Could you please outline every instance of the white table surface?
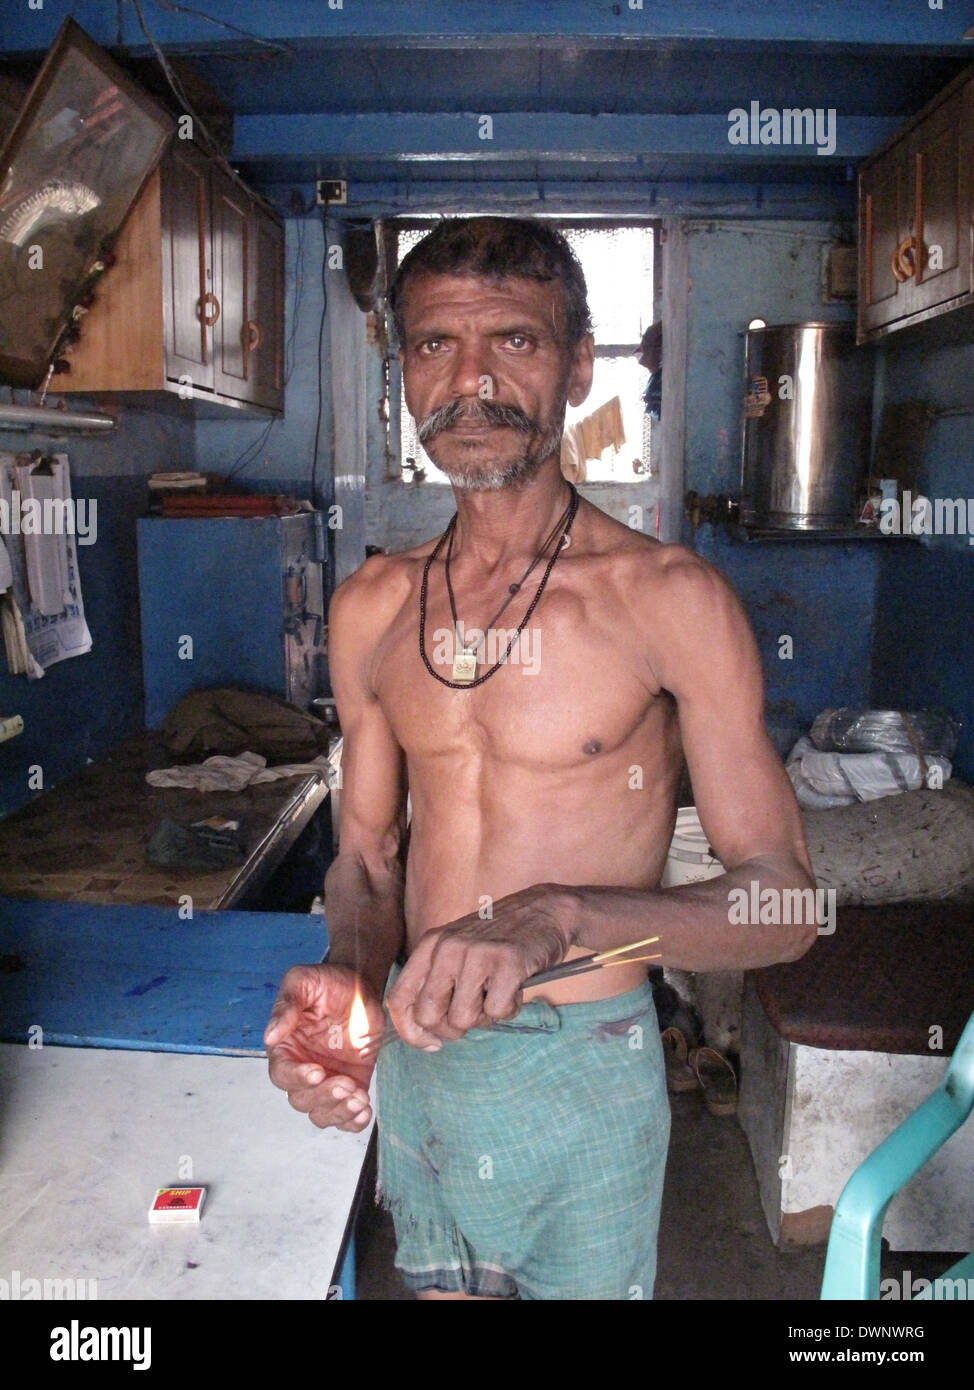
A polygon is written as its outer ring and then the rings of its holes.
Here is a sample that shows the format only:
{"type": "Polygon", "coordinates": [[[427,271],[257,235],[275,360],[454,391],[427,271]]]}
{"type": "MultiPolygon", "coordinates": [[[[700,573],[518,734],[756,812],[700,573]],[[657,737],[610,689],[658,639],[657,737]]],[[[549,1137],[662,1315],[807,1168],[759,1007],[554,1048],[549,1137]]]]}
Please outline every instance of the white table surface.
{"type": "Polygon", "coordinates": [[[98,1299],[326,1299],[360,1177],[372,1126],[358,1135],[317,1129],[269,1081],[265,1059],[191,1054],[0,1044],[0,1277],[95,1279],[98,1299]],[[151,1226],[146,1216],[157,1187],[194,1184],[208,1187],[200,1225],[151,1226]],[[180,1174],[183,1155],[192,1158],[192,1178],[180,1174]]]}

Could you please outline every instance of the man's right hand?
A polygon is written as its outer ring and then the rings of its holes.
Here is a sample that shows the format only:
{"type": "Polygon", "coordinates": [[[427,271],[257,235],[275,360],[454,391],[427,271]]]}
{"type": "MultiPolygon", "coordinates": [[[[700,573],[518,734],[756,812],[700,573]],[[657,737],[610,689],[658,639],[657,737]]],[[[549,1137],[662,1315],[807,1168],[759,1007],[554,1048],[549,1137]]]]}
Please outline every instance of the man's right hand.
{"type": "Polygon", "coordinates": [[[294,966],[284,977],[264,1036],[271,1082],[286,1092],[292,1107],[306,1114],[318,1128],[332,1127],[357,1133],[365,1128],[373,1116],[367,1090],[374,1066],[374,1048],[366,1062],[348,1038],[348,1020],[357,988],[367,1011],[370,1035],[380,1035],[386,1023],[381,1002],[354,971],[344,966],[322,964],[294,966]]]}

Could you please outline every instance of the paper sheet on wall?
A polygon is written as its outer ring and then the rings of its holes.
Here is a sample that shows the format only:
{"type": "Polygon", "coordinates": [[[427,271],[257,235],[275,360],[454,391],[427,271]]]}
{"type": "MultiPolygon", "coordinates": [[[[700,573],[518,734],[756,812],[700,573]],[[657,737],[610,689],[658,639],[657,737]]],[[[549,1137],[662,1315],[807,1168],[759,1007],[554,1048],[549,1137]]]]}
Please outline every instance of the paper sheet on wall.
{"type": "Polygon", "coordinates": [[[91,651],[92,641],[85,617],[81,590],[68,459],[63,453],[40,459],[0,452],[0,528],[10,560],[12,583],[5,599],[4,631],[11,670],[36,678],[55,662],[91,651]],[[27,649],[16,663],[11,655],[10,640],[16,641],[19,625],[10,605],[15,605],[22,622],[22,640],[27,649]]]}

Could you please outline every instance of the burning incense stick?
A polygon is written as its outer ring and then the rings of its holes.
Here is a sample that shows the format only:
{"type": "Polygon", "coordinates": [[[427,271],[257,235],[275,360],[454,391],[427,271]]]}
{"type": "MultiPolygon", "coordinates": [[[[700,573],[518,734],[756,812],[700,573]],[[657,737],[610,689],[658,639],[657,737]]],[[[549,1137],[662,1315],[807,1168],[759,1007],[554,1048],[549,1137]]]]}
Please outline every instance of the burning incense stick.
{"type": "Polygon", "coordinates": [[[566,962],[549,970],[537,973],[526,980],[520,988],[530,988],[602,969],[659,959],[660,953],[623,959],[606,959],[596,956],[585,957],[566,962]]]}
{"type": "Polygon", "coordinates": [[[641,947],[653,944],[659,941],[659,935],[648,938],[588,956],[565,961],[551,969],[537,973],[525,980],[521,988],[530,988],[543,983],[548,983],[615,964],[631,964],[643,960],[659,958],[658,955],[637,957],[620,960],[615,958],[641,947]]]}
{"type": "Polygon", "coordinates": [[[657,943],[661,938],[657,935],[642,940],[626,944],[610,950],[606,950],[596,954],[589,959],[593,961],[604,961],[643,946],[657,943]]]}

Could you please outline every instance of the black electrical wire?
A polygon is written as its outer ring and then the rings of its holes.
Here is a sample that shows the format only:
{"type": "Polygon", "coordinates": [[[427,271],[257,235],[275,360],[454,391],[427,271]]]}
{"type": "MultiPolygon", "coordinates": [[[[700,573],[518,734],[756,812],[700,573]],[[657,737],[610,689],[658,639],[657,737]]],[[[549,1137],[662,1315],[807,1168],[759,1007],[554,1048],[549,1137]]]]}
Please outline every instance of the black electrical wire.
{"type": "Polygon", "coordinates": [[[225,481],[228,481],[255,461],[270,434],[271,429],[277,421],[277,417],[273,417],[265,423],[259,436],[244,448],[234,461],[231,467],[225,475],[225,481]]]}
{"type": "Polygon", "coordinates": [[[298,219],[297,242],[295,254],[295,283],[291,327],[285,350],[285,371],[284,382],[285,386],[289,383],[295,364],[295,344],[298,320],[303,293],[305,234],[305,221],[303,216],[298,219]]]}
{"type": "Polygon", "coordinates": [[[295,50],[289,45],[280,41],[271,40],[223,20],[216,18],[197,8],[179,3],[174,0],[152,0],[157,7],[171,12],[193,16],[246,38],[259,45],[270,49],[275,53],[294,56],[295,50]]]}
{"type": "Polygon", "coordinates": [[[188,98],[177,76],[171,67],[161,47],[147,26],[142,10],[140,0],[130,0],[143,34],[153,51],[165,77],[178,102],[191,117],[213,149],[217,148],[216,143],[205,124],[198,116],[188,98]]]}
{"type": "Polygon", "coordinates": [[[186,94],[178,77],[172,68],[158,42],[146,24],[140,0],[129,0],[133,7],[143,34],[153,51],[169,86],[181,107],[192,119],[194,126],[194,134],[198,131],[202,138],[202,142],[208,153],[234,183],[251,195],[251,191],[220,150],[219,143],[195,109],[186,94]]]}
{"type": "Polygon", "coordinates": [[[327,309],[327,280],[328,258],[327,225],[327,202],[322,209],[322,252],[321,271],[322,305],[318,336],[317,375],[317,410],[311,478],[311,506],[317,506],[317,474],[320,432],[323,404],[323,369],[322,358],[327,309]]]}

